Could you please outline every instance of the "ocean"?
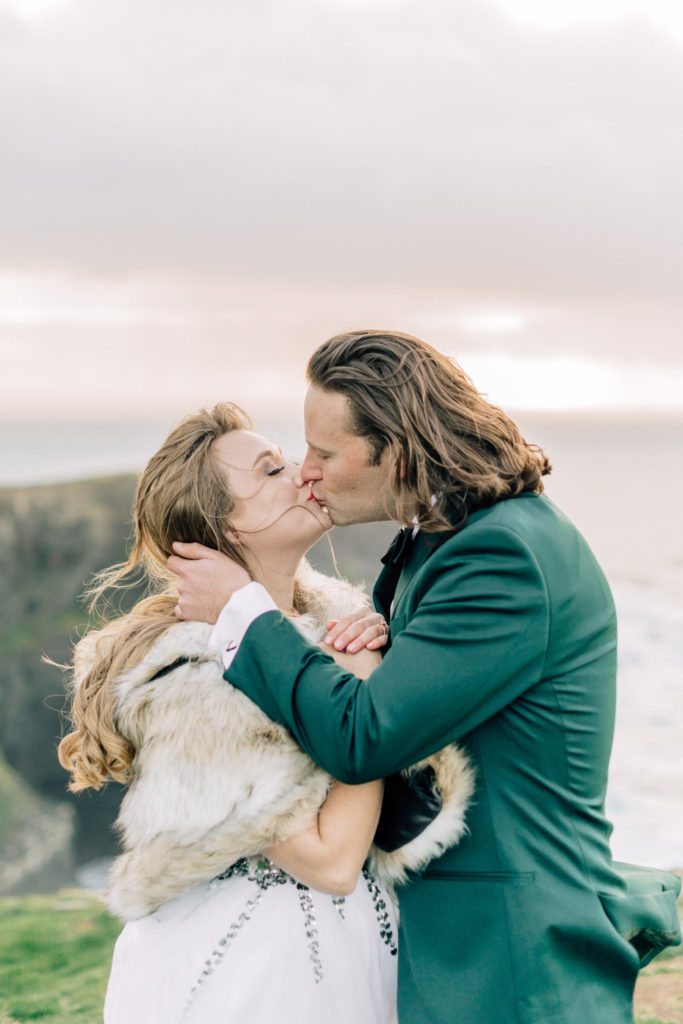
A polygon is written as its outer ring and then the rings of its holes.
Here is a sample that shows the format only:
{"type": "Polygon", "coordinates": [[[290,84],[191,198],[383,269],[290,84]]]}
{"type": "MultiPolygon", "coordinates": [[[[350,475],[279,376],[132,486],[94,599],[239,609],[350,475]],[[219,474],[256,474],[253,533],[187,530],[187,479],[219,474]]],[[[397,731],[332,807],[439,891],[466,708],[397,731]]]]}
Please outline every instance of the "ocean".
{"type": "Polygon", "coordinates": [[[565,416],[518,416],[527,440],[542,444],[554,465],[546,492],[581,529],[605,571],[614,594],[619,619],[617,713],[606,810],[614,826],[612,849],[617,859],[667,868],[683,866],[683,417],[565,416]]]}
{"type": "MultiPolygon", "coordinates": [[[[608,814],[614,824],[613,849],[616,858],[661,867],[683,867],[683,417],[521,413],[516,417],[528,441],[542,445],[554,465],[546,491],[584,533],[605,571],[614,592],[619,624],[618,708],[607,801],[608,814]]],[[[0,423],[0,486],[21,486],[138,471],[163,438],[171,423],[159,421],[30,424],[0,423]]],[[[303,454],[299,424],[274,422],[256,424],[256,428],[278,443],[291,458],[303,454]]]]}

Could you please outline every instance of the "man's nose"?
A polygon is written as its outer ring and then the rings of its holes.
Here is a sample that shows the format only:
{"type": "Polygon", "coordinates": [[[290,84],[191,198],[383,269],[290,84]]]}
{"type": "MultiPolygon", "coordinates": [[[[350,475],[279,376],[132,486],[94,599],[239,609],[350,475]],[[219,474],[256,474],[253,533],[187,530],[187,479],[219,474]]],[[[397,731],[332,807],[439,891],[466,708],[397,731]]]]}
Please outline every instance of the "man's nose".
{"type": "Polygon", "coordinates": [[[310,481],[321,479],[322,475],[321,471],[315,464],[308,450],[302,464],[299,469],[299,473],[301,480],[301,485],[310,481]]]}

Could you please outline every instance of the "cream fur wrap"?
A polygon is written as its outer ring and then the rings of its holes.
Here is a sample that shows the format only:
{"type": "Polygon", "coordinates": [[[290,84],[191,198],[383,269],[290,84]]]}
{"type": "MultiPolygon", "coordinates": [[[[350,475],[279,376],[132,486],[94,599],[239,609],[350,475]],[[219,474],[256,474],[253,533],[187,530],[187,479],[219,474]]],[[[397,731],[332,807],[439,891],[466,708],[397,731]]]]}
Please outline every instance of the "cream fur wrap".
{"type": "MultiPolygon", "coordinates": [[[[124,851],[111,870],[105,898],[110,910],[125,921],[144,916],[199,882],[209,880],[241,857],[253,855],[298,831],[304,818],[319,810],[333,780],[305,754],[286,729],[270,720],[250,699],[224,680],[220,655],[207,650],[211,625],[186,622],[171,626],[136,667],[118,681],[117,727],[137,748],[132,781],[123,800],[117,823],[124,851]],[[152,677],[181,658],[189,659],[157,679],[152,677]]],[[[373,846],[370,853],[370,869],[389,886],[405,880],[406,870],[419,870],[463,836],[465,811],[473,789],[473,775],[466,756],[453,744],[405,772],[431,763],[443,800],[442,810],[420,835],[390,855],[373,846]]],[[[305,564],[300,575],[308,597],[306,615],[291,620],[309,641],[320,643],[326,620],[338,618],[369,603],[363,591],[347,583],[321,575],[305,564]]],[[[79,645],[77,670],[80,677],[90,669],[87,638],[79,645]]]]}

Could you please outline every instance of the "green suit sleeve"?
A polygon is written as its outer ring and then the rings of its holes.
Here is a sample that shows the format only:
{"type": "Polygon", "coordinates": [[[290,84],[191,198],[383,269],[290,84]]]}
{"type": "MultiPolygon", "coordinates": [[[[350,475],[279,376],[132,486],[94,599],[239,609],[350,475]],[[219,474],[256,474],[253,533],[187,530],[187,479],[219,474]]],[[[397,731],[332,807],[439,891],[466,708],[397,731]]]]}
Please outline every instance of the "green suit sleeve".
{"type": "Polygon", "coordinates": [[[463,531],[436,551],[421,568],[405,593],[396,624],[405,619],[381,665],[364,682],[339,668],[330,657],[308,643],[277,611],[263,614],[250,627],[225,678],[252,698],[272,718],[287,726],[310,756],[334,777],[351,785],[385,776],[432,753],[489,719],[541,678],[550,623],[545,581],[532,552],[511,530],[494,526],[463,531]]]}

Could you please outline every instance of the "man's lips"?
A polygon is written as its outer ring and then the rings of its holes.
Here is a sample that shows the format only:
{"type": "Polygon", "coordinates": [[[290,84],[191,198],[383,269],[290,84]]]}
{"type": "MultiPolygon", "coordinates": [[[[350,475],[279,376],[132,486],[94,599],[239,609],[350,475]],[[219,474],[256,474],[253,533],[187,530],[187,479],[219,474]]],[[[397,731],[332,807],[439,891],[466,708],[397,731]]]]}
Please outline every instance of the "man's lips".
{"type": "Polygon", "coordinates": [[[327,513],[328,511],[326,504],[322,500],[318,498],[313,494],[312,485],[310,491],[307,501],[314,501],[320,506],[323,511],[327,513]]]}

